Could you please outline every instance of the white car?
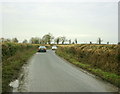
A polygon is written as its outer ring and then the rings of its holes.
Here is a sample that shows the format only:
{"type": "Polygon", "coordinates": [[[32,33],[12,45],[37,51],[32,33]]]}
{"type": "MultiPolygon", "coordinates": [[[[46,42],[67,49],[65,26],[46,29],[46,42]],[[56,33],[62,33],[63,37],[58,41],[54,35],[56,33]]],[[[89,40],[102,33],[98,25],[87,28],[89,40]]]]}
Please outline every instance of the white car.
{"type": "Polygon", "coordinates": [[[52,50],[56,50],[57,48],[57,46],[52,46],[52,50]]]}

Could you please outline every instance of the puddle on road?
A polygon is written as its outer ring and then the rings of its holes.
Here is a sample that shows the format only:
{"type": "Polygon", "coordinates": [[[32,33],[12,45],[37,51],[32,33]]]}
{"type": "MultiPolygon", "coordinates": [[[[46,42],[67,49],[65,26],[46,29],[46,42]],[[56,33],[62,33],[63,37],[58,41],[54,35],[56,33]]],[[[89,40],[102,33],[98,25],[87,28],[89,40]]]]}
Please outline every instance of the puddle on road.
{"type": "Polygon", "coordinates": [[[26,78],[28,74],[28,69],[29,71],[28,67],[29,69],[29,64],[24,64],[26,65],[23,65],[20,76],[19,75],[18,79],[14,80],[15,81],[10,82],[9,86],[13,88],[12,91],[13,92],[27,92],[27,84],[28,80],[27,82],[26,78]]]}
{"type": "Polygon", "coordinates": [[[10,83],[9,86],[13,88],[13,92],[17,92],[18,90],[19,84],[19,80],[17,78],[16,80],[10,83]]]}

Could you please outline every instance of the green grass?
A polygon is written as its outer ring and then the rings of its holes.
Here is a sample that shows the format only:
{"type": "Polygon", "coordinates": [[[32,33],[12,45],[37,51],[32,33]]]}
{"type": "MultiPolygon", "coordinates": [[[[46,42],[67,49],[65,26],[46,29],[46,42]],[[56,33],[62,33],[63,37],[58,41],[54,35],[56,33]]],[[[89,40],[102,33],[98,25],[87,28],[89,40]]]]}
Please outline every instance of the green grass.
{"type": "Polygon", "coordinates": [[[36,47],[31,47],[31,48],[19,50],[12,56],[8,58],[6,59],[8,60],[4,60],[2,67],[2,92],[10,92],[12,90],[9,86],[9,83],[14,80],[18,78],[21,70],[21,68],[23,65],[24,64],[25,64],[28,59],[36,52],[36,47]]]}
{"type": "Polygon", "coordinates": [[[90,72],[96,75],[97,76],[98,76],[104,80],[105,80],[117,86],[118,87],[120,87],[120,76],[114,73],[109,72],[105,72],[104,70],[94,67],[91,65],[86,63],[80,62],[73,56],[72,55],[72,54],[65,53],[64,51],[59,51],[59,48],[56,52],[56,54],[57,54],[67,60],[71,63],[77,66],[90,72]]]}
{"type": "MultiPolygon", "coordinates": [[[[23,65],[24,64],[25,64],[28,59],[36,52],[38,47],[43,44],[31,44],[27,43],[26,44],[22,43],[11,43],[7,42],[9,43],[2,43],[2,92],[10,92],[12,90],[9,86],[9,84],[12,80],[13,81],[18,78],[21,71],[21,69],[23,65]]],[[[47,49],[51,48],[51,46],[47,44],[44,44],[47,48],[47,49]]]]}

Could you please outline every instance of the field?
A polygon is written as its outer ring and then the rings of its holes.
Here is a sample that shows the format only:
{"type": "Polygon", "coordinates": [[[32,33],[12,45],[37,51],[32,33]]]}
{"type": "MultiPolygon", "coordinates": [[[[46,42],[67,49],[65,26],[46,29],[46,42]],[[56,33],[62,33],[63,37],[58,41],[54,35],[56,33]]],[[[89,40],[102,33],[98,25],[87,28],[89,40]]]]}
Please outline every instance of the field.
{"type": "Polygon", "coordinates": [[[58,50],[56,52],[58,55],[64,58],[77,66],[78,66],[91,72],[105,80],[106,80],[119,87],[120,87],[120,45],[102,45],[90,44],[92,45],[88,44],[83,44],[79,45],[60,45],[58,50]]]}

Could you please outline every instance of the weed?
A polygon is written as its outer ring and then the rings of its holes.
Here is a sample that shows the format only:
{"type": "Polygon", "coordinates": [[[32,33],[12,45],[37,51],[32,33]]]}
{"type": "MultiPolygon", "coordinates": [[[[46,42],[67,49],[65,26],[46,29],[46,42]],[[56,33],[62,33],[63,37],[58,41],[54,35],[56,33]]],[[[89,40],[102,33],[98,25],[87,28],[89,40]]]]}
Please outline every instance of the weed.
{"type": "Polygon", "coordinates": [[[106,80],[119,87],[120,87],[120,78],[119,74],[120,76],[119,65],[119,61],[118,57],[119,59],[118,49],[120,49],[120,46],[118,45],[94,45],[96,44],[90,45],[85,44],[81,45],[63,46],[63,45],[58,47],[58,50],[57,48],[56,53],[60,56],[64,58],[70,62],[76,65],[77,66],[78,66],[91,72],[98,76],[99,76],[105,80],[106,80]]]}

